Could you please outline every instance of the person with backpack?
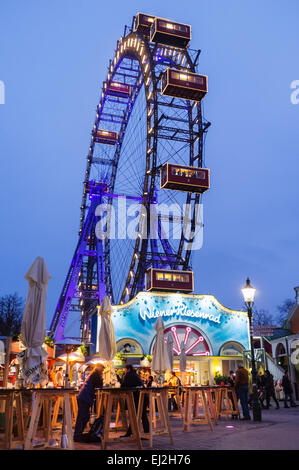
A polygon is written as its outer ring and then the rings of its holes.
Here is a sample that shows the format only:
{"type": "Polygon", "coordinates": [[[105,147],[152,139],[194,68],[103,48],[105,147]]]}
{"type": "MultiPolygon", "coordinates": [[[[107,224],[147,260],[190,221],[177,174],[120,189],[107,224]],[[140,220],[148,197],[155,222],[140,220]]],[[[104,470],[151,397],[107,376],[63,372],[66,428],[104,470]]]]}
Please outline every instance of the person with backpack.
{"type": "Polygon", "coordinates": [[[85,381],[77,397],[78,408],[78,412],[75,426],[74,435],[74,442],[86,442],[86,436],[83,435],[84,430],[90,418],[90,409],[94,403],[95,397],[95,389],[103,387],[103,373],[104,367],[102,364],[98,364],[85,381]]]}

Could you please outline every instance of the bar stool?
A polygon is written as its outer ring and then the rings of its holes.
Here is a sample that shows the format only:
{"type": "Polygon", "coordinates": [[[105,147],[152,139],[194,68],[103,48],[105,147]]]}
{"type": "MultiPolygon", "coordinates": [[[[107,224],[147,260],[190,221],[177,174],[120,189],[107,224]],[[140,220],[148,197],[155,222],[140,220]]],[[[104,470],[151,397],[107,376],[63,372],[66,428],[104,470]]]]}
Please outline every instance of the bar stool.
{"type": "Polygon", "coordinates": [[[52,423],[54,418],[53,413],[53,404],[57,405],[58,398],[62,398],[64,406],[64,415],[66,430],[66,434],[68,442],[68,449],[72,450],[74,449],[72,424],[71,401],[70,395],[72,391],[67,389],[37,389],[33,391],[36,395],[34,402],[33,409],[28,432],[25,441],[24,449],[27,450],[36,448],[33,441],[36,436],[39,421],[43,407],[44,430],[43,431],[45,442],[43,443],[39,443],[38,446],[48,447],[50,438],[53,431],[52,423]]]}
{"type": "Polygon", "coordinates": [[[225,416],[228,421],[229,416],[236,416],[240,417],[237,399],[235,389],[228,387],[220,387],[217,391],[216,409],[217,419],[222,416],[225,416]],[[231,394],[231,396],[228,395],[231,394]]]}
{"type": "MultiPolygon", "coordinates": [[[[115,422],[112,427],[110,424],[109,431],[113,432],[127,431],[128,427],[126,411],[125,406],[121,398],[118,400],[113,399],[113,403],[112,408],[116,407],[116,415],[115,422]]],[[[97,412],[97,417],[105,415],[105,410],[107,407],[107,403],[108,395],[102,393],[102,390],[97,390],[96,394],[97,412]]]]}
{"type": "Polygon", "coordinates": [[[206,395],[207,404],[210,412],[211,417],[214,421],[214,424],[217,425],[217,421],[216,404],[216,395],[214,389],[214,387],[204,387],[204,392],[206,395]],[[213,392],[215,397],[214,399],[213,397],[213,392]]]}
{"type": "Polygon", "coordinates": [[[4,403],[5,415],[5,422],[4,437],[0,444],[2,449],[11,449],[19,446],[24,445],[24,423],[23,416],[22,399],[22,395],[21,391],[9,389],[0,389],[0,400],[1,404],[4,403]],[[15,416],[16,427],[17,433],[14,437],[14,417],[15,416]]]}
{"type": "Polygon", "coordinates": [[[212,432],[213,428],[211,420],[210,412],[204,390],[204,388],[200,387],[187,387],[186,399],[185,403],[184,424],[184,431],[190,431],[191,424],[208,424],[212,432]],[[201,414],[199,414],[199,409],[201,409],[201,414]]]}
{"type": "MultiPolygon", "coordinates": [[[[54,404],[52,420],[52,428],[57,428],[62,426],[62,419],[59,423],[58,420],[58,416],[61,415],[63,416],[63,397],[61,396],[51,398],[54,400],[54,404]]],[[[76,391],[70,391],[69,395],[70,395],[71,414],[72,418],[72,425],[74,426],[76,422],[78,411],[77,396],[78,392],[76,391]]]]}
{"type": "Polygon", "coordinates": [[[161,388],[148,388],[144,389],[141,389],[139,399],[137,417],[137,423],[139,427],[141,438],[149,440],[150,447],[152,448],[153,444],[153,437],[160,435],[169,435],[171,444],[173,444],[173,438],[169,419],[167,403],[168,395],[168,390],[161,388]],[[149,433],[144,433],[142,430],[142,415],[145,397],[148,397],[149,409],[149,433]],[[157,421],[161,422],[159,428],[157,426],[157,421]],[[158,417],[156,417],[156,408],[158,411],[158,417]]]}
{"type": "Polygon", "coordinates": [[[183,413],[181,401],[179,391],[179,387],[177,386],[175,387],[170,387],[169,390],[169,394],[175,397],[175,400],[177,404],[178,408],[177,412],[179,412],[180,413],[182,418],[183,418],[183,413]]]}
{"type": "Polygon", "coordinates": [[[137,424],[136,412],[132,389],[102,389],[101,393],[103,402],[105,404],[105,408],[103,430],[101,445],[102,450],[105,450],[108,443],[113,442],[124,442],[126,443],[135,442],[139,450],[142,450],[139,430],[137,424]],[[111,438],[109,434],[111,430],[111,426],[112,410],[115,403],[120,405],[122,413],[127,406],[128,415],[132,434],[127,439],[111,438]]]}

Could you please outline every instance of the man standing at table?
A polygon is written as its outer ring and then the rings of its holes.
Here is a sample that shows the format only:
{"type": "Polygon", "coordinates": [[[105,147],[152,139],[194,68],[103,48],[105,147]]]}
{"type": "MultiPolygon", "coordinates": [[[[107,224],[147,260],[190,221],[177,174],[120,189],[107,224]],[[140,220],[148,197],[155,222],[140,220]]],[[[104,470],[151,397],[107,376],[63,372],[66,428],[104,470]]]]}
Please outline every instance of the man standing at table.
{"type": "MultiPolygon", "coordinates": [[[[124,376],[121,384],[121,388],[133,388],[137,387],[144,388],[144,384],[131,365],[127,364],[125,368],[124,376]]],[[[145,398],[142,413],[142,421],[144,433],[149,433],[149,424],[146,411],[147,405],[147,401],[145,398]]],[[[139,391],[134,391],[133,393],[135,406],[136,410],[138,409],[139,395],[139,391]]],[[[119,437],[123,437],[123,438],[131,436],[132,432],[130,424],[129,427],[125,435],[119,437]]]]}
{"type": "Polygon", "coordinates": [[[245,420],[251,420],[250,416],[248,404],[248,371],[244,368],[242,364],[240,363],[236,372],[235,381],[235,387],[237,395],[240,400],[241,405],[243,413],[243,418],[240,419],[245,420]]]}

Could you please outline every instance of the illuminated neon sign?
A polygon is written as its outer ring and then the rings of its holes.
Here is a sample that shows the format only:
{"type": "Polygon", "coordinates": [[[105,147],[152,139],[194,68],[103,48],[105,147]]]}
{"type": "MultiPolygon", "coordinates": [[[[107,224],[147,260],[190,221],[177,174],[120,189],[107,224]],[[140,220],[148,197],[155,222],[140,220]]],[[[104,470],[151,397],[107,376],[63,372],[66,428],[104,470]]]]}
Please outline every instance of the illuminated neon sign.
{"type": "Polygon", "coordinates": [[[206,312],[197,310],[191,310],[184,306],[182,306],[177,309],[172,309],[172,308],[164,310],[152,309],[148,307],[143,308],[139,310],[139,314],[142,320],[151,319],[160,317],[185,317],[203,319],[208,320],[215,323],[220,324],[221,314],[215,315],[211,313],[206,312]]]}

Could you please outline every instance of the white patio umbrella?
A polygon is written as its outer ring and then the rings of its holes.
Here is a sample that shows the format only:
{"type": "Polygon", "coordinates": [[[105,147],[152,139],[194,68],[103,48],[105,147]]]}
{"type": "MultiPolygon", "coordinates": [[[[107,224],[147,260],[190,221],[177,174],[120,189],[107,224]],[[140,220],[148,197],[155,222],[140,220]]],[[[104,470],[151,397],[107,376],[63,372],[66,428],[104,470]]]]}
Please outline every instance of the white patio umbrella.
{"type": "Polygon", "coordinates": [[[46,335],[46,300],[48,281],[51,277],[48,270],[45,262],[42,257],[38,256],[24,277],[29,282],[28,293],[21,325],[21,340],[26,349],[18,356],[22,361],[22,377],[25,381],[25,385],[29,384],[36,385],[47,379],[47,368],[44,362],[47,355],[46,349],[42,348],[46,335]]]}
{"type": "Polygon", "coordinates": [[[111,316],[112,316],[113,310],[108,296],[105,296],[102,301],[101,308],[100,306],[101,325],[99,335],[99,351],[98,356],[102,359],[108,361],[112,361],[117,351],[116,346],[115,335],[114,328],[111,316]]]}
{"type": "Polygon", "coordinates": [[[173,336],[170,332],[167,337],[167,343],[166,341],[167,350],[170,366],[170,370],[173,370],[173,336]]]}
{"type": "Polygon", "coordinates": [[[163,376],[166,370],[170,370],[170,363],[164,338],[164,323],[161,317],[159,317],[155,323],[154,328],[157,332],[156,337],[154,348],[153,350],[152,369],[157,375],[160,382],[161,383],[163,379],[163,376]]]}

